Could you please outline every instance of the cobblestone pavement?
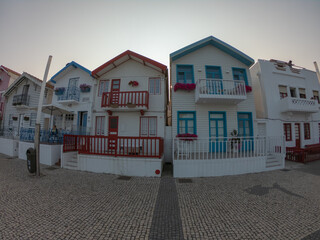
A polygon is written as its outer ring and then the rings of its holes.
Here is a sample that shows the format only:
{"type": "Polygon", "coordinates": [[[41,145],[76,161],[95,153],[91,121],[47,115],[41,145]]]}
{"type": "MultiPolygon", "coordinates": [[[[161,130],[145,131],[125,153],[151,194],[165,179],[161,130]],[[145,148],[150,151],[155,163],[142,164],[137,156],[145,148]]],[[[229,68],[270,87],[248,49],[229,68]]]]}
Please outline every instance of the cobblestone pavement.
{"type": "Polygon", "coordinates": [[[4,155],[0,155],[0,239],[306,239],[319,239],[320,231],[320,173],[314,169],[319,169],[320,163],[303,165],[289,165],[290,171],[275,171],[262,173],[209,178],[177,179],[167,176],[161,178],[121,178],[115,175],[101,174],[42,167],[42,177],[36,178],[27,172],[26,161],[15,159],[7,159],[4,155]]]}

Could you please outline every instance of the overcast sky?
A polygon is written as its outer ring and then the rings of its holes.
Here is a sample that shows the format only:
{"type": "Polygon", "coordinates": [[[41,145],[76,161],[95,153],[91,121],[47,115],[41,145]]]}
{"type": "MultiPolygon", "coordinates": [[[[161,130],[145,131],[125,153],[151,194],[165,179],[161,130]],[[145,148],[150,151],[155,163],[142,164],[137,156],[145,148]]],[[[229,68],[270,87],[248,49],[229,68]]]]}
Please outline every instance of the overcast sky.
{"type": "Polygon", "coordinates": [[[53,75],[69,62],[74,61],[87,68],[93,70],[112,58],[126,50],[131,50],[169,66],[169,54],[187,45],[211,35],[231,45],[254,59],[268,59],[272,58],[286,61],[292,60],[294,64],[314,70],[313,62],[317,61],[320,66],[320,0],[184,0],[86,0],[0,0],[0,64],[8,67],[21,73],[25,71],[42,79],[49,54],[53,56],[49,76],[53,75]]]}

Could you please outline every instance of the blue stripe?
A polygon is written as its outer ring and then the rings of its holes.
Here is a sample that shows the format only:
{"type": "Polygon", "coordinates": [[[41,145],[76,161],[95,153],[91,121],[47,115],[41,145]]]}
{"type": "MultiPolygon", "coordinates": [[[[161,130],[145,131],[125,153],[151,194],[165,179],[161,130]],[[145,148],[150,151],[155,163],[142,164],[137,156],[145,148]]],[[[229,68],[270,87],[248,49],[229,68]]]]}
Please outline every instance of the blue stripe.
{"type": "Polygon", "coordinates": [[[91,71],[84,67],[73,61],[69,63],[63,68],[53,76],[50,80],[50,82],[56,83],[56,81],[54,81],[55,78],[65,70],[69,67],[72,66],[75,68],[78,68],[86,72],[90,75],[91,75],[91,71]]]}

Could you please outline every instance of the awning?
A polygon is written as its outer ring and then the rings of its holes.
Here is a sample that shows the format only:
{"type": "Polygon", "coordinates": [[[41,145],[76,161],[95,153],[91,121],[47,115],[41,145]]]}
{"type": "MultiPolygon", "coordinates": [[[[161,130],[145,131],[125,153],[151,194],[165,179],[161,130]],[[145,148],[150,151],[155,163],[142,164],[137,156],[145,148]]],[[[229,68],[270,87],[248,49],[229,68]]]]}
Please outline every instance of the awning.
{"type": "MultiPolygon", "coordinates": [[[[52,104],[48,104],[50,105],[43,105],[42,108],[42,112],[50,115],[56,115],[69,114],[73,114],[72,112],[66,109],[62,108],[59,106],[52,104]]],[[[35,110],[37,110],[37,108],[32,108],[35,110]]]]}

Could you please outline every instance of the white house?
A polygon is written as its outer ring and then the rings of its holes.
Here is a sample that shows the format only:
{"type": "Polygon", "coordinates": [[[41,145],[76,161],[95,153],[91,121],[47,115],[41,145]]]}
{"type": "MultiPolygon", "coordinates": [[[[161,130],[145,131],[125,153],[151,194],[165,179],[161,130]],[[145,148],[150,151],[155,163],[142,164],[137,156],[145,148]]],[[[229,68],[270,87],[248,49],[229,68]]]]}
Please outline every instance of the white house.
{"type": "Polygon", "coordinates": [[[53,95],[52,104],[45,106],[49,114],[51,109],[54,113],[54,120],[51,126],[56,125],[58,131],[69,132],[80,134],[89,134],[93,124],[92,117],[92,113],[94,98],[96,84],[96,80],[91,75],[91,71],[85,68],[77,63],[73,61],[69,63],[52,77],[50,81],[55,86],[55,94],[53,95]]]}
{"type": "Polygon", "coordinates": [[[147,176],[160,176],[162,170],[163,154],[163,139],[165,135],[167,92],[167,68],[166,66],[148,58],[128,50],[119,55],[92,71],[92,76],[98,80],[94,103],[92,118],[93,123],[92,136],[70,136],[70,139],[64,143],[64,166],[75,169],[97,172],[104,172],[124,175],[147,176]],[[77,155],[74,154],[74,150],[78,151],[77,155]]]}
{"type": "Polygon", "coordinates": [[[173,150],[174,177],[194,177],[227,175],[262,171],[282,167],[283,153],[279,152],[281,148],[281,141],[272,141],[279,147],[266,145],[266,138],[257,138],[257,129],[254,96],[251,90],[252,83],[248,67],[253,66],[254,60],[233,47],[214,37],[210,36],[170,54],[170,73],[172,92],[171,104],[172,108],[172,135],[174,139],[173,150]],[[276,162],[276,166],[268,164],[271,160],[266,159],[268,154],[272,154],[272,162],[276,162]]]}
{"type": "Polygon", "coordinates": [[[276,60],[259,60],[251,67],[250,71],[253,82],[253,87],[256,106],[257,117],[259,121],[258,126],[260,133],[269,136],[285,136],[285,146],[302,148],[306,145],[319,143],[320,122],[319,103],[319,95],[320,87],[316,72],[293,65],[291,61],[287,62],[276,60]]]}
{"type": "MultiPolygon", "coordinates": [[[[23,159],[26,159],[26,146],[21,142],[29,141],[33,142],[37,110],[42,82],[41,80],[25,72],[11,84],[5,92],[4,95],[6,99],[4,120],[4,138],[0,138],[0,152],[4,153],[11,156],[18,156],[23,159]],[[2,144],[3,140],[6,144],[2,144]],[[10,140],[6,138],[13,138],[10,140]]],[[[49,129],[50,121],[50,115],[42,114],[41,119],[41,124],[43,133],[41,137],[45,137],[44,132],[49,129]]],[[[44,104],[51,103],[53,91],[53,86],[48,83],[46,85],[44,99],[44,104]]],[[[50,161],[48,162],[44,158],[42,162],[50,165],[54,163],[50,161]]],[[[30,142],[29,147],[32,145],[30,142]]],[[[59,159],[55,159],[56,162],[59,159]]]]}

